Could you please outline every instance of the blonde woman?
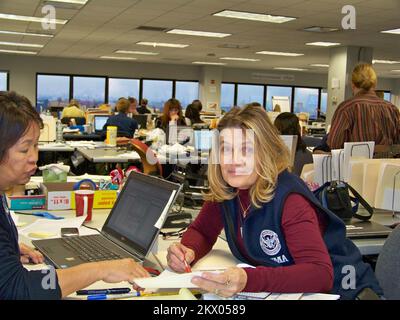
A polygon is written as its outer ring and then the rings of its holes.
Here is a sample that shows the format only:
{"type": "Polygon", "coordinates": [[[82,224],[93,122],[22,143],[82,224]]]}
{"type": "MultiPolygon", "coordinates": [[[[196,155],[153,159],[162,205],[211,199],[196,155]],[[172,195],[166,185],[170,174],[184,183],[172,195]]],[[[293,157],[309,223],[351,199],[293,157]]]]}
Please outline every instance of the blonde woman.
{"type": "Polygon", "coordinates": [[[354,69],[352,73],[352,85],[353,97],[341,103],[337,108],[332,118],[331,127],[327,143],[331,149],[338,149],[343,148],[345,142],[352,142],[375,141],[375,145],[391,145],[400,143],[400,113],[397,107],[391,103],[382,99],[377,96],[375,91],[377,84],[377,76],[373,68],[370,64],[359,64],[354,69]]]}
{"type": "Polygon", "coordinates": [[[167,257],[169,267],[177,272],[184,272],[186,264],[194,264],[211,250],[220,232],[224,229],[231,252],[236,258],[254,267],[233,267],[220,274],[216,274],[204,272],[201,277],[195,277],[191,280],[202,289],[226,297],[242,292],[331,292],[338,293],[344,298],[354,298],[364,287],[372,287],[376,292],[381,293],[371,268],[362,262],[361,254],[351,241],[345,238],[345,227],[343,222],[331,212],[323,208],[302,181],[296,176],[288,172],[289,163],[288,151],[281,140],[277,131],[262,108],[255,106],[247,106],[243,109],[234,108],[223,117],[218,125],[219,137],[219,148],[211,150],[213,158],[219,158],[219,163],[210,163],[208,175],[210,186],[210,193],[206,195],[206,200],[196,220],[189,226],[180,243],[175,243],[169,247],[167,257]],[[357,289],[342,288],[342,270],[348,264],[355,268],[357,289]]]}

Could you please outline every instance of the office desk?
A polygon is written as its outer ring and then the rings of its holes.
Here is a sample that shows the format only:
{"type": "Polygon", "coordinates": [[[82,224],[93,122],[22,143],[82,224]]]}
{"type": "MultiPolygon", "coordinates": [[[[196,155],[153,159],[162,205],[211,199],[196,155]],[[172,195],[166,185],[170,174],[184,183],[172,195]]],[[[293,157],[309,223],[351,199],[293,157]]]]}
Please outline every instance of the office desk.
{"type": "Polygon", "coordinates": [[[83,140],[102,141],[104,140],[104,137],[100,134],[78,134],[67,133],[63,134],[63,139],[66,140],[71,140],[78,141],[83,140]]]}
{"type": "Polygon", "coordinates": [[[137,152],[123,150],[100,148],[94,149],[78,148],[77,150],[88,160],[94,163],[124,163],[131,162],[140,161],[140,157],[137,152]]]}

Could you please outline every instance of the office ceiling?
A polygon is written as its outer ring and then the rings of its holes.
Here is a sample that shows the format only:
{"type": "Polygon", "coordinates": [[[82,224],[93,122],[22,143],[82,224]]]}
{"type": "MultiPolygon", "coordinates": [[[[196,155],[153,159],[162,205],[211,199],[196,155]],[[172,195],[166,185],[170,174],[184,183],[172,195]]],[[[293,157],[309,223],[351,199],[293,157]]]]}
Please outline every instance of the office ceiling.
{"type": "MultiPolygon", "coordinates": [[[[8,30],[24,32],[45,32],[55,34],[53,38],[0,34],[0,41],[44,44],[43,48],[12,47],[7,45],[0,45],[0,49],[25,50],[37,51],[39,56],[97,59],[101,56],[130,56],[138,58],[132,63],[139,62],[190,64],[194,61],[223,62],[229,67],[267,70],[277,67],[289,67],[304,68],[314,73],[327,73],[327,68],[311,67],[310,64],[329,64],[329,48],[308,46],[304,43],[319,41],[339,42],[343,45],[374,47],[374,59],[400,60],[400,35],[382,34],[382,30],[400,28],[399,11],[400,13],[400,0],[254,0],[90,0],[83,6],[56,4],[56,18],[70,20],[64,25],[57,25],[56,30],[44,31],[38,22],[24,22],[0,19],[0,30],[8,30]],[[277,24],[212,16],[212,14],[225,9],[295,17],[298,19],[282,24],[277,24]],[[139,25],[171,29],[175,28],[228,33],[233,34],[225,38],[210,38],[169,34],[164,31],[154,31],[138,30],[139,25]],[[343,30],[340,25],[344,16],[341,12],[343,5],[352,4],[356,10],[356,30],[343,30]],[[135,43],[139,41],[177,43],[190,45],[183,49],[141,46],[135,43]],[[254,53],[261,50],[305,53],[302,57],[289,57],[260,55],[254,53]],[[302,29],[313,26],[334,27],[340,31],[325,34],[306,32],[302,29]],[[153,56],[122,54],[115,54],[116,50],[150,51],[160,53],[153,56]],[[257,62],[239,61],[222,61],[219,57],[233,57],[261,59],[257,62]]],[[[41,0],[0,0],[0,13],[42,17],[41,7],[49,2],[41,0]]],[[[380,76],[389,77],[400,77],[400,72],[396,74],[390,70],[400,69],[400,64],[389,65],[377,64],[375,66],[380,76]]]]}

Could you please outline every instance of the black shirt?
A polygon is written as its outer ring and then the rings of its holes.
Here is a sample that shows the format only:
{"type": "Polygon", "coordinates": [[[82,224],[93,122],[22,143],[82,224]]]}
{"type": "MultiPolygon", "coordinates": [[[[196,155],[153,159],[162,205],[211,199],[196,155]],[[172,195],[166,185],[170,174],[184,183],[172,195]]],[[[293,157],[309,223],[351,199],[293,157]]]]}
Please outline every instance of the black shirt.
{"type": "Polygon", "coordinates": [[[49,278],[49,272],[43,273],[40,271],[29,271],[24,268],[20,260],[20,254],[18,242],[18,235],[17,230],[10,215],[3,195],[0,195],[0,300],[9,299],[19,300],[26,299],[44,299],[46,300],[61,299],[61,290],[58,283],[58,279],[55,272],[55,289],[45,289],[42,285],[43,281],[45,285],[51,283],[45,280],[49,278]]]}

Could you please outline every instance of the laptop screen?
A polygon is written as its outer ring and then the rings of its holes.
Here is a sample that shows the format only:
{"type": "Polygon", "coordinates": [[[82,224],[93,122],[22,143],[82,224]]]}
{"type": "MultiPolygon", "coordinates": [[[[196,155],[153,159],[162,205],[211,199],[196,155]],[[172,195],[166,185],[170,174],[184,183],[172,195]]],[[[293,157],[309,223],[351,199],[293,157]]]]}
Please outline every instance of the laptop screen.
{"type": "Polygon", "coordinates": [[[113,208],[102,230],[105,233],[112,237],[113,240],[130,252],[134,251],[139,257],[143,258],[148,254],[155,239],[158,235],[159,229],[154,226],[159,219],[162,213],[167,206],[173,192],[175,190],[175,198],[180,188],[180,185],[151,176],[141,174],[133,171],[130,175],[113,208]]]}
{"type": "Polygon", "coordinates": [[[108,115],[98,115],[94,116],[94,125],[95,131],[102,131],[105,124],[110,116],[108,115]]]}

